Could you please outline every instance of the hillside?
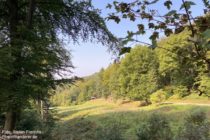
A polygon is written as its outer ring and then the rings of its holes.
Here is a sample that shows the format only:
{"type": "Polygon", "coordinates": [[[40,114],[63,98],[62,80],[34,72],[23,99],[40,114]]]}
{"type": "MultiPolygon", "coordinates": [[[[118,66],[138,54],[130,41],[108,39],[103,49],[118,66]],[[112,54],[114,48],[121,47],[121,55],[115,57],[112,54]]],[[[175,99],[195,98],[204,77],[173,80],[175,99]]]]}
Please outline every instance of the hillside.
{"type": "Polygon", "coordinates": [[[129,102],[125,103],[119,102],[115,103],[109,100],[99,99],[89,101],[83,104],[66,107],[60,107],[54,108],[57,112],[57,117],[60,120],[57,127],[54,131],[55,139],[61,139],[61,140],[73,138],[74,139],[84,140],[95,139],[95,135],[102,132],[107,134],[111,131],[115,131],[122,134],[122,138],[128,140],[136,140],[137,138],[136,132],[142,122],[150,116],[154,114],[164,114],[169,121],[173,131],[176,132],[180,126],[183,122],[184,118],[186,118],[192,112],[197,110],[201,111],[205,111],[209,120],[210,118],[210,109],[208,106],[208,104],[194,103],[194,105],[180,104],[181,100],[179,103],[170,104],[154,105],[143,107],[139,107],[139,102],[129,102]]]}

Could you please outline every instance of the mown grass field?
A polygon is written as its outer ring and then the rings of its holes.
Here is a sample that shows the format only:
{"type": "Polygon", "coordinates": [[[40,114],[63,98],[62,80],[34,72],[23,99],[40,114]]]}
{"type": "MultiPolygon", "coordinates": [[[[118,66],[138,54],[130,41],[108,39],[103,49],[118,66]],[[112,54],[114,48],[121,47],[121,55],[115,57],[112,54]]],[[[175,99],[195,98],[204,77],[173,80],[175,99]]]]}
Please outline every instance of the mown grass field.
{"type": "MultiPolygon", "coordinates": [[[[59,121],[58,125],[55,130],[55,138],[60,139],[69,139],[73,137],[73,139],[84,140],[91,140],[93,136],[97,133],[97,127],[105,127],[109,128],[116,123],[120,125],[120,129],[122,129],[123,137],[127,140],[137,140],[136,134],[136,130],[138,129],[140,123],[144,121],[147,118],[154,113],[161,113],[165,115],[170,121],[173,128],[173,131],[177,131],[178,127],[183,121],[183,119],[193,111],[196,110],[204,110],[206,113],[210,121],[210,108],[208,105],[209,101],[205,99],[199,99],[196,103],[196,99],[189,98],[183,100],[188,102],[189,104],[191,99],[195,105],[187,104],[189,105],[172,104],[152,105],[144,107],[139,107],[139,102],[115,103],[114,102],[102,99],[93,100],[80,105],[76,105],[67,107],[59,107],[55,108],[59,121]]],[[[178,102],[178,100],[175,101],[178,102]]]]}

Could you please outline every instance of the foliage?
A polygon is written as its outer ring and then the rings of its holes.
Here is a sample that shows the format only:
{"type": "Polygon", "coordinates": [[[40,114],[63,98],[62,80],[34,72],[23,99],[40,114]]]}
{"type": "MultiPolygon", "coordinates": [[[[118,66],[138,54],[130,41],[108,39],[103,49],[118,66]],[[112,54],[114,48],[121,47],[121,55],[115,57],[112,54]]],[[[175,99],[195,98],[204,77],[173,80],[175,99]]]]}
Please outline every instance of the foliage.
{"type": "Polygon", "coordinates": [[[98,128],[96,132],[96,139],[105,140],[124,140],[123,136],[123,132],[124,128],[123,129],[123,124],[117,121],[110,121],[109,123],[103,126],[98,128]]]}
{"type": "Polygon", "coordinates": [[[183,140],[208,140],[210,137],[209,133],[210,131],[210,123],[206,117],[206,113],[204,111],[198,110],[196,110],[191,113],[191,114],[186,117],[182,127],[180,129],[180,133],[179,131],[178,138],[176,139],[183,140]]]}
{"type": "Polygon", "coordinates": [[[198,73],[197,70],[197,64],[193,57],[194,53],[192,53],[192,49],[191,45],[188,40],[189,35],[189,31],[185,31],[183,32],[178,34],[172,35],[171,36],[161,40],[157,44],[159,45],[156,49],[157,55],[158,53],[159,65],[159,72],[161,76],[161,82],[163,86],[168,85],[185,85],[189,87],[193,87],[193,82],[198,73]]]}
{"type": "Polygon", "coordinates": [[[198,88],[201,93],[204,93],[204,95],[209,96],[210,92],[210,76],[209,78],[208,74],[204,74],[202,73],[196,78],[198,78],[197,82],[195,84],[200,86],[198,88]]]}
{"type": "Polygon", "coordinates": [[[137,135],[139,140],[171,140],[172,136],[172,132],[170,127],[169,122],[166,118],[165,116],[158,114],[152,114],[145,122],[141,124],[137,131],[137,135]]]}
{"type": "Polygon", "coordinates": [[[183,86],[177,86],[173,88],[173,91],[174,95],[178,97],[178,98],[182,98],[188,95],[189,95],[189,91],[188,91],[187,87],[183,86]]]}
{"type": "Polygon", "coordinates": [[[19,117],[19,118],[16,125],[16,130],[27,131],[25,130],[32,131],[36,131],[38,130],[42,132],[42,134],[38,137],[40,137],[45,140],[49,140],[52,139],[51,135],[52,130],[55,125],[55,121],[57,121],[53,118],[54,112],[50,111],[48,113],[48,119],[44,121],[41,117],[37,110],[33,107],[23,110],[23,111],[19,117]]]}
{"type": "MultiPolygon", "coordinates": [[[[86,92],[78,92],[79,102],[88,101],[92,95],[99,97],[111,97],[115,99],[123,98],[124,99],[128,98],[132,100],[145,100],[148,104],[154,91],[163,90],[166,92],[166,98],[172,96],[178,98],[182,98],[188,95],[193,91],[197,91],[199,95],[205,94],[208,96],[209,89],[208,86],[209,68],[208,60],[209,46],[208,42],[209,38],[209,31],[207,27],[200,29],[201,28],[197,22],[201,22],[201,20],[209,20],[210,16],[208,14],[201,17],[196,22],[195,26],[192,26],[199,32],[193,37],[190,29],[184,28],[178,33],[173,34],[160,40],[155,42],[157,48],[150,48],[146,46],[137,45],[131,49],[127,48],[123,48],[121,51],[122,54],[129,52],[116,61],[107,68],[102,70],[97,74],[98,80],[93,82],[88,88],[85,88],[81,85],[87,85],[88,81],[93,78],[89,77],[83,82],[82,82],[78,89],[86,92]],[[97,88],[94,88],[97,82],[97,88]]],[[[115,2],[115,8],[120,5],[127,3],[121,3],[115,2]]],[[[144,26],[139,24],[137,28],[144,30],[144,26]]],[[[175,11],[171,11],[169,17],[170,16],[176,13],[175,11]]],[[[131,9],[132,5],[126,5],[131,9]]],[[[123,10],[117,9],[119,13],[123,10]]],[[[160,94],[155,93],[153,97],[160,94]]],[[[186,3],[188,6],[192,4],[186,3]]],[[[128,12],[124,11],[124,15],[128,12]]],[[[144,2],[145,6],[148,5],[144,2]]],[[[158,31],[161,28],[157,28],[158,31]]]]}
{"type": "Polygon", "coordinates": [[[122,47],[120,55],[131,51],[131,48],[126,46],[129,42],[135,42],[142,43],[153,48],[157,47],[157,50],[162,50],[163,53],[159,54],[160,64],[159,68],[163,85],[164,84],[175,84],[187,86],[189,88],[195,88],[200,91],[201,96],[204,92],[198,88],[199,84],[193,87],[195,81],[195,77],[197,77],[199,72],[204,71],[208,76],[210,72],[209,41],[209,29],[210,17],[209,10],[210,4],[208,0],[202,0],[201,3],[203,3],[203,7],[201,7],[204,11],[202,16],[193,17],[194,15],[192,9],[193,5],[201,5],[198,1],[187,0],[183,0],[179,3],[175,3],[170,0],[165,0],[162,4],[160,0],[147,0],[143,1],[139,0],[134,0],[132,1],[113,1],[113,3],[107,5],[107,8],[112,9],[112,12],[108,15],[107,19],[112,20],[118,23],[122,21],[122,19],[127,19],[136,24],[138,30],[132,31],[127,31],[127,36],[121,39],[123,47],[122,47]],[[151,44],[137,39],[137,35],[143,35],[145,34],[149,35],[149,39],[151,39],[151,44]],[[158,38],[163,35],[167,36],[166,42],[162,45],[160,44],[165,41],[156,42],[158,38]],[[158,9],[156,8],[157,6],[162,8],[158,9]],[[178,10],[177,5],[180,8],[178,10]],[[173,6],[176,4],[177,6],[173,6]],[[162,9],[166,9],[162,11],[162,9]],[[189,76],[182,76],[187,75],[189,76]]]}
{"type": "Polygon", "coordinates": [[[68,89],[71,89],[67,87],[69,86],[66,86],[65,88],[61,86],[62,87],[57,87],[56,92],[53,96],[50,97],[50,100],[52,104],[52,106],[69,106],[71,104],[72,100],[70,93],[70,91],[68,89]]]}
{"type": "Polygon", "coordinates": [[[43,1],[31,0],[27,1],[19,0],[14,1],[0,1],[0,8],[0,54],[1,57],[0,62],[0,108],[6,112],[6,120],[15,119],[11,121],[6,121],[7,125],[5,123],[5,129],[12,130],[16,125],[8,122],[15,122],[16,117],[12,118],[9,114],[15,114],[12,116],[18,116],[22,109],[28,105],[30,99],[41,100],[46,100],[50,95],[49,89],[50,90],[60,83],[65,81],[70,82],[72,81],[68,79],[63,79],[63,73],[67,72],[70,73],[72,68],[70,53],[65,49],[62,34],[68,36],[71,41],[76,42],[80,39],[83,41],[91,40],[90,41],[96,40],[107,46],[114,51],[114,46],[117,40],[107,29],[104,20],[99,15],[98,10],[93,7],[91,2],[87,1],[58,0],[52,1],[47,0],[43,1]],[[59,74],[59,78],[55,76],[59,74]]]}
{"type": "Polygon", "coordinates": [[[19,120],[16,127],[17,130],[40,130],[40,129],[42,126],[43,121],[42,121],[40,116],[39,115],[36,110],[32,109],[26,109],[22,114],[20,122],[19,120]],[[32,116],[34,117],[31,117],[32,116]]]}
{"type": "Polygon", "coordinates": [[[166,92],[162,89],[159,90],[153,93],[150,97],[151,102],[154,103],[160,103],[167,99],[167,97],[166,92]]]}
{"type": "Polygon", "coordinates": [[[95,140],[95,136],[92,132],[96,131],[96,127],[95,123],[87,120],[82,119],[78,120],[80,121],[76,120],[70,124],[59,124],[53,131],[52,136],[52,140],[65,140],[70,139],[89,140],[95,140]]]}
{"type": "Polygon", "coordinates": [[[124,59],[122,59],[119,70],[119,81],[121,88],[121,93],[132,99],[148,100],[150,94],[151,94],[157,89],[158,85],[158,76],[157,72],[158,64],[156,56],[153,50],[150,49],[146,47],[141,46],[137,46],[130,52],[132,53],[127,54],[124,59]]]}
{"type": "MultiPolygon", "coordinates": [[[[122,21],[122,19],[127,19],[136,24],[138,30],[132,31],[128,31],[126,37],[122,39],[123,44],[133,41],[143,43],[149,45],[147,43],[134,39],[136,35],[144,35],[148,30],[152,32],[149,34],[149,38],[153,43],[149,46],[156,47],[156,40],[163,34],[166,36],[170,36],[172,33],[177,34],[181,32],[186,28],[190,29],[193,37],[200,31],[204,31],[205,29],[209,27],[207,20],[203,20],[203,19],[199,17],[195,18],[197,20],[192,19],[193,14],[192,7],[198,3],[191,0],[185,1],[187,0],[182,0],[181,3],[175,3],[170,0],[165,0],[163,3],[159,0],[147,0],[143,1],[139,0],[135,0],[131,1],[113,1],[113,3],[107,5],[107,9],[112,9],[107,18],[108,20],[112,20],[118,23],[122,21]],[[194,20],[198,27],[199,28],[195,28],[193,24],[194,20]],[[156,8],[157,6],[164,10],[162,11],[156,8]],[[177,4],[178,7],[173,5],[177,4]]],[[[209,11],[209,0],[202,0],[203,4],[204,4],[203,8],[204,14],[208,15],[209,11]]],[[[124,47],[129,51],[128,47],[124,47]]],[[[199,56],[199,52],[197,55],[199,56]]],[[[124,50],[126,49],[121,49],[124,50]]]]}
{"type": "Polygon", "coordinates": [[[204,93],[208,96],[208,80],[207,67],[201,60],[197,60],[193,58],[194,54],[192,51],[191,43],[188,40],[190,32],[186,30],[181,33],[164,38],[157,43],[158,47],[154,49],[149,48],[145,46],[137,46],[133,48],[129,54],[127,54],[118,61],[112,64],[108,67],[93,75],[85,78],[85,80],[76,83],[77,87],[72,87],[69,89],[69,95],[75,94],[75,103],[81,103],[91,99],[91,97],[97,98],[104,97],[106,98],[109,97],[116,99],[124,99],[128,98],[132,100],[145,100],[148,104],[150,99],[154,102],[159,102],[163,100],[168,98],[173,95],[174,98],[182,98],[192,93],[192,91],[197,91],[198,94],[204,93]],[[158,93],[153,93],[158,90],[158,93]],[[164,91],[163,95],[160,94],[164,91]]]}

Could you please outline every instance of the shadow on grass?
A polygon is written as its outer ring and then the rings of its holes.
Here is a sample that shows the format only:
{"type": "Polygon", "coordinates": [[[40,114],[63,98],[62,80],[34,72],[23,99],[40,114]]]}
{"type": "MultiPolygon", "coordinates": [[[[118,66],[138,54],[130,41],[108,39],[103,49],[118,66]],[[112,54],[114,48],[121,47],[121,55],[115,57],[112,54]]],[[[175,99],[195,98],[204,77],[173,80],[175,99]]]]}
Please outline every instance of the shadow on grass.
{"type": "MultiPolygon", "coordinates": [[[[164,114],[173,118],[173,116],[180,116],[180,118],[183,114],[183,118],[187,113],[189,113],[193,110],[197,109],[199,110],[203,110],[207,112],[207,114],[210,113],[210,108],[208,107],[194,106],[172,105],[174,106],[166,105],[161,105],[154,109],[148,110],[143,110],[125,111],[120,111],[114,112],[114,110],[110,112],[104,112],[100,114],[95,115],[91,114],[83,116],[79,116],[76,118],[70,119],[63,122],[66,123],[71,123],[72,121],[74,122],[82,119],[86,119],[100,123],[100,121],[102,121],[108,119],[115,119],[122,118],[126,120],[133,120],[137,119],[138,120],[144,118],[153,113],[160,113],[164,114]]],[[[60,117],[70,116],[74,114],[75,113],[82,111],[94,109],[98,109],[100,108],[104,110],[105,105],[101,105],[101,106],[94,107],[90,107],[64,112],[61,115],[60,113],[60,117]]],[[[208,117],[210,118],[210,114],[208,117]]]]}
{"type": "MultiPolygon", "coordinates": [[[[174,106],[166,105],[161,105],[154,109],[148,110],[125,111],[112,112],[108,112],[95,115],[90,115],[82,116],[68,120],[63,122],[59,122],[57,128],[55,128],[55,133],[57,140],[71,139],[74,140],[95,140],[95,136],[98,132],[98,128],[104,127],[109,129],[114,123],[118,123],[123,126],[122,130],[124,139],[135,140],[137,139],[136,135],[136,131],[139,126],[139,124],[145,121],[148,117],[154,113],[160,113],[167,116],[165,117],[170,121],[173,126],[174,127],[178,127],[180,123],[182,123],[183,119],[193,110],[199,109],[198,110],[204,109],[209,115],[210,113],[210,108],[204,107],[192,106],[172,105],[174,106]]],[[[75,110],[77,112],[85,110],[103,107],[104,105],[103,106],[91,107],[75,110]]],[[[65,112],[66,115],[71,115],[68,113],[75,113],[71,111],[69,112],[65,112]]],[[[210,115],[206,117],[210,118],[210,115]]]]}
{"type": "Polygon", "coordinates": [[[99,105],[101,106],[97,106],[85,107],[80,109],[76,109],[72,108],[66,109],[63,111],[61,112],[63,113],[59,113],[56,115],[60,118],[63,118],[69,116],[78,112],[85,111],[86,110],[97,109],[103,107],[105,107],[105,105],[99,105]],[[69,110],[70,111],[65,111],[65,110],[69,110]]]}

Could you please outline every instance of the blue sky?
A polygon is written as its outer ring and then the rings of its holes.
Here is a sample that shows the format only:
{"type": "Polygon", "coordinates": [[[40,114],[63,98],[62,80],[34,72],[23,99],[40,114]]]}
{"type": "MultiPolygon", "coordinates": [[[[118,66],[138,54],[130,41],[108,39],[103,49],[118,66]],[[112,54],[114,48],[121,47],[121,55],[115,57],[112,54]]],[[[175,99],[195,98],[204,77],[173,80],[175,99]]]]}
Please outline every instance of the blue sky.
{"type": "MultiPolygon", "coordinates": [[[[113,62],[113,58],[115,58],[112,53],[108,52],[108,48],[99,43],[100,44],[88,42],[84,43],[80,41],[79,45],[68,45],[71,46],[70,48],[72,56],[72,61],[75,68],[72,75],[81,76],[79,77],[86,76],[87,76],[99,71],[102,67],[105,68],[111,63],[113,62]]],[[[115,35],[118,37],[122,37],[126,36],[127,29],[128,30],[137,30],[136,23],[133,23],[129,21],[124,20],[119,24],[114,23],[116,22],[110,21],[106,21],[107,26],[110,31],[115,35]]],[[[101,15],[102,17],[106,17],[109,12],[111,12],[111,10],[105,8],[108,3],[112,3],[113,0],[92,0],[93,4],[96,8],[101,9],[101,15]]],[[[203,0],[195,0],[197,4],[197,5],[193,7],[193,16],[203,15],[202,14],[202,6],[201,1],[203,0]]],[[[160,12],[165,13],[166,11],[162,5],[162,3],[166,0],[160,0],[160,3],[153,7],[159,9],[160,7],[162,8],[160,12]]],[[[150,40],[148,38],[149,34],[144,35],[138,38],[142,41],[147,42],[150,40]]],[[[173,0],[175,8],[179,8],[181,0],[173,0]]],[[[127,2],[132,1],[130,0],[123,0],[127,2]]]]}

